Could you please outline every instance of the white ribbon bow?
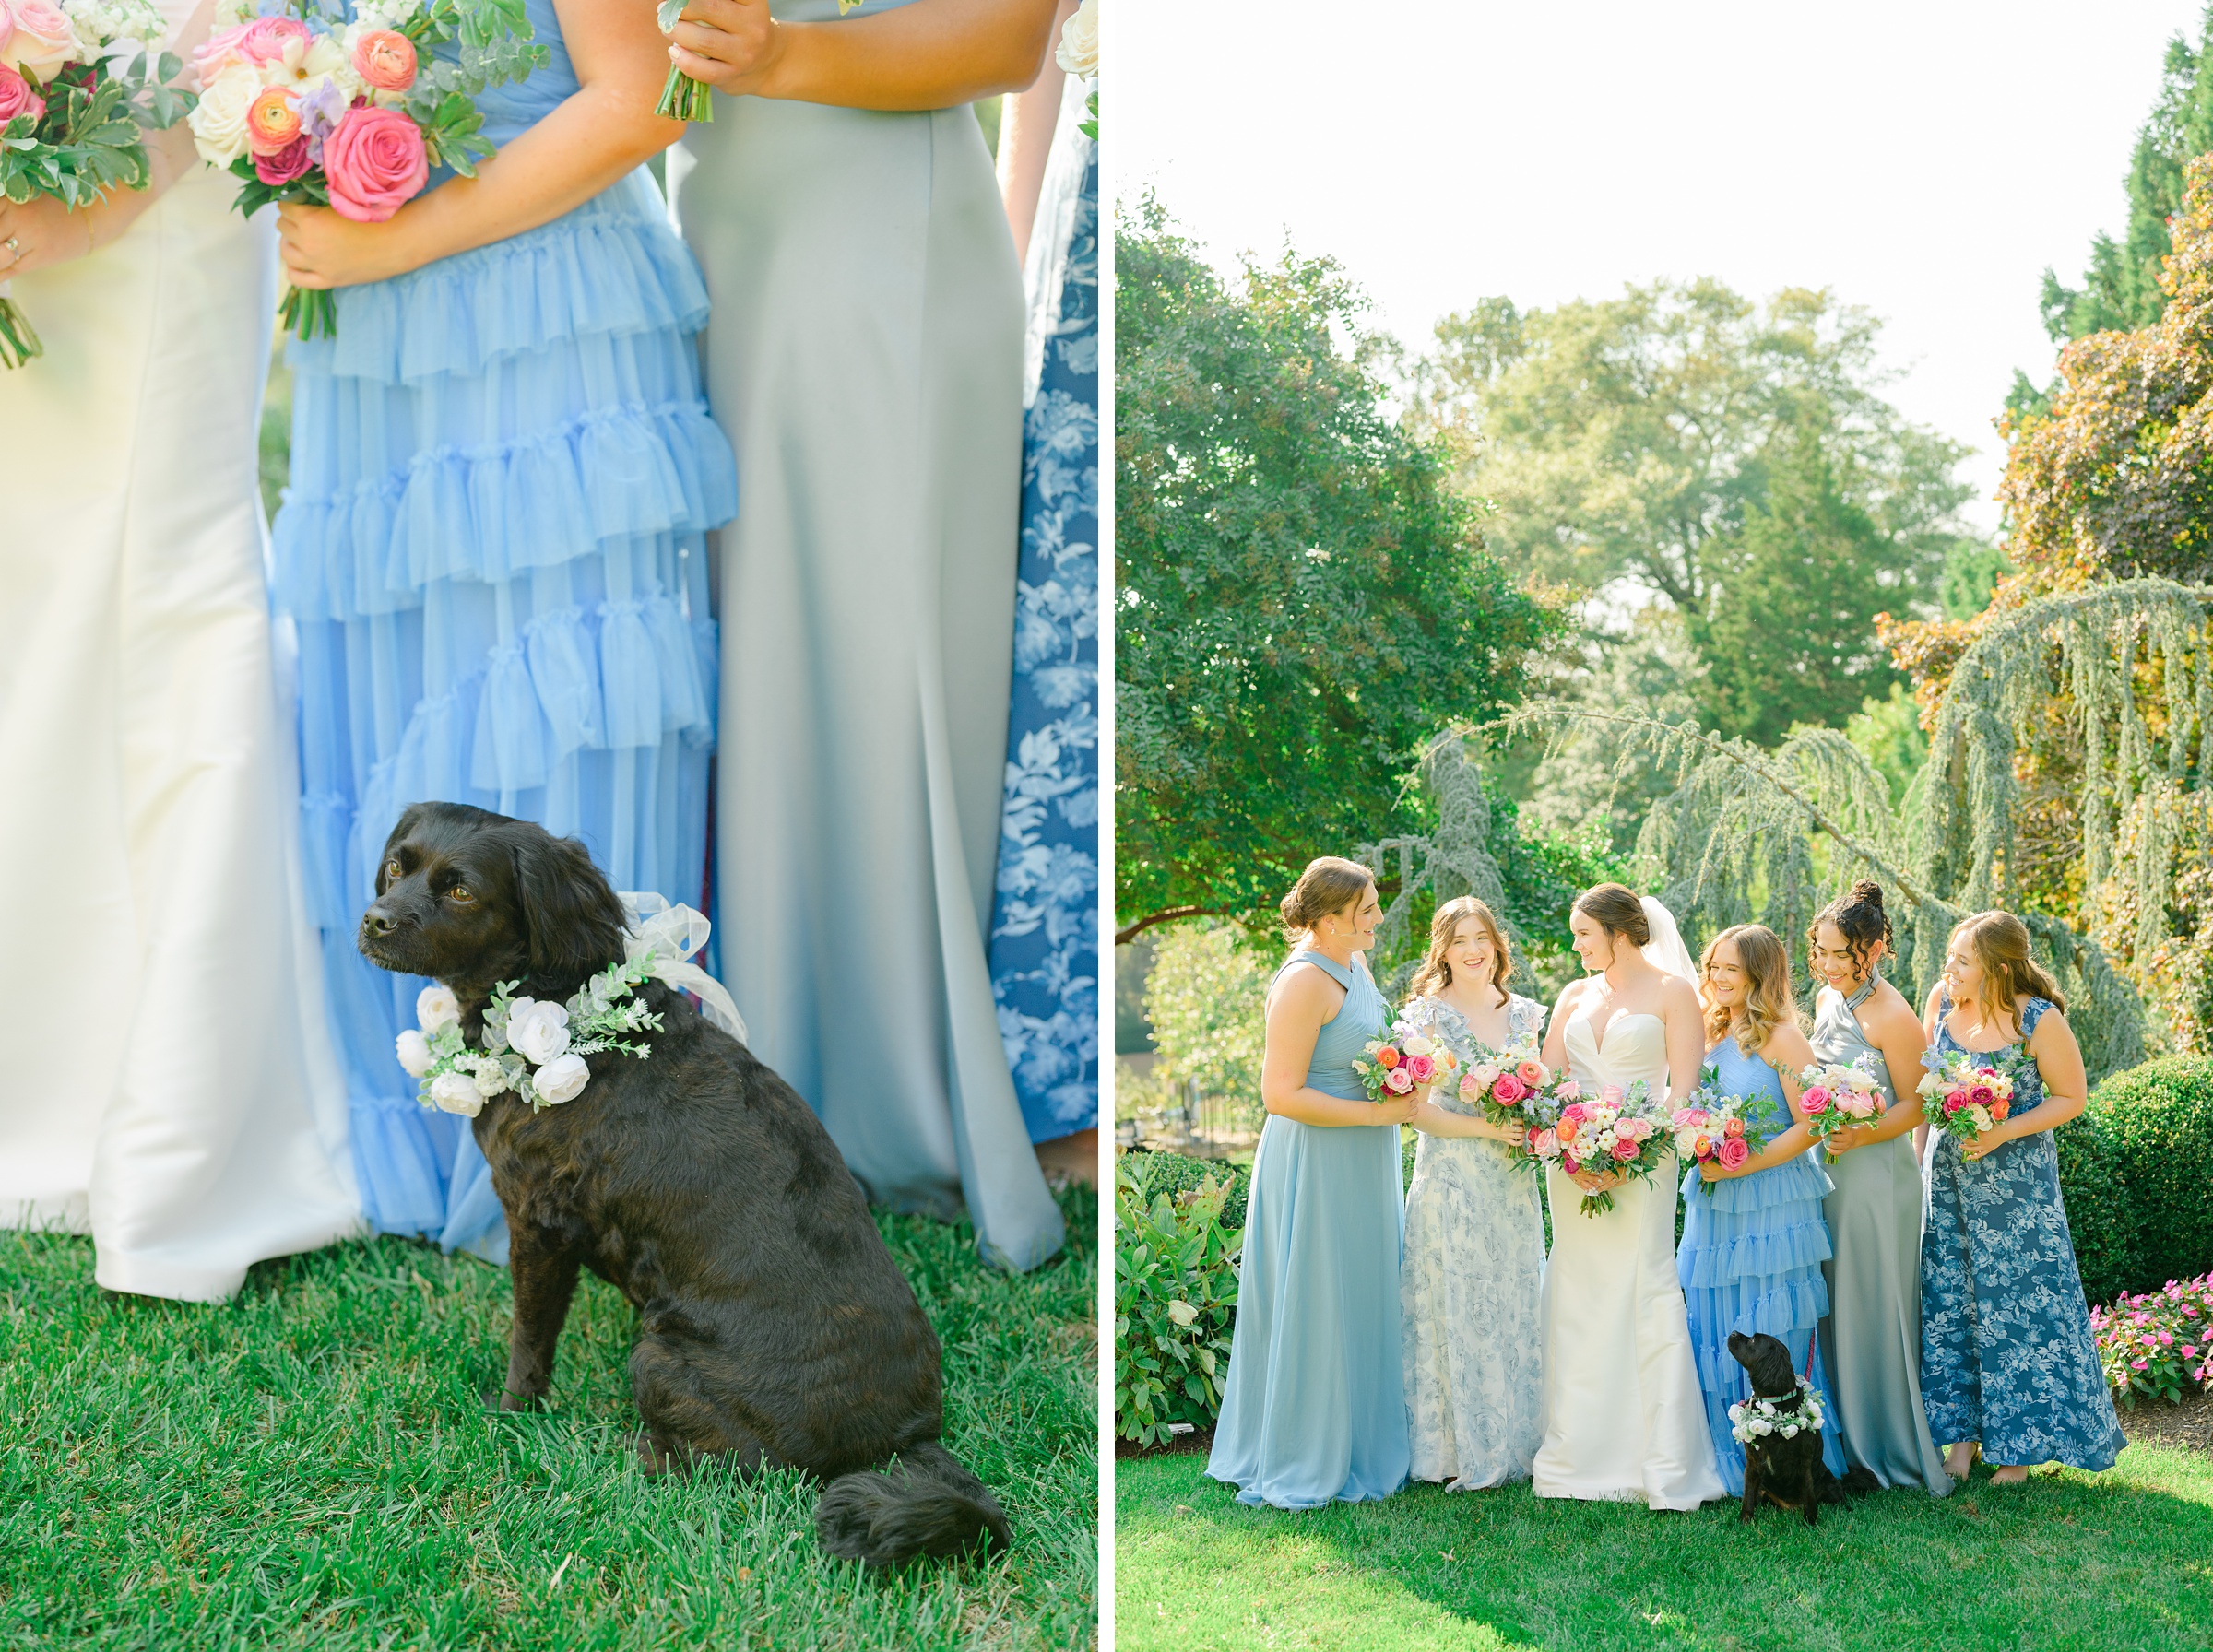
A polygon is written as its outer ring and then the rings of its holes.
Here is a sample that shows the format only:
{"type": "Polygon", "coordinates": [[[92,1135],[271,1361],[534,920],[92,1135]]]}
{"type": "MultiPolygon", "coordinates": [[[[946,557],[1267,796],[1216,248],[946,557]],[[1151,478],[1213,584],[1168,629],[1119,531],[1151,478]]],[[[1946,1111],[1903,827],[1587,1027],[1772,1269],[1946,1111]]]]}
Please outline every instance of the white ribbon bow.
{"type": "Polygon", "coordinates": [[[700,913],[685,904],[672,905],[664,895],[650,891],[621,891],[617,898],[633,916],[625,939],[625,961],[634,961],[650,949],[656,953],[649,974],[675,989],[689,991],[700,998],[706,1018],[742,1043],[747,1043],[747,1031],[729,992],[702,968],[685,961],[707,942],[712,923],[700,913]]]}

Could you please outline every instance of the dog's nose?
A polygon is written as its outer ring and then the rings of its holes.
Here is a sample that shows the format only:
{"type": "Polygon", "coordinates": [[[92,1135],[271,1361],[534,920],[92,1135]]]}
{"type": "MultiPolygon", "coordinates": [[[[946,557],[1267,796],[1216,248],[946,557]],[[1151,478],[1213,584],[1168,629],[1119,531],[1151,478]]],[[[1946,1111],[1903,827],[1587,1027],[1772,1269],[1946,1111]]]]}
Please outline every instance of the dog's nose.
{"type": "Polygon", "coordinates": [[[363,931],[372,938],[381,938],[389,935],[398,926],[396,918],[380,907],[373,906],[365,914],[362,923],[363,931]]]}

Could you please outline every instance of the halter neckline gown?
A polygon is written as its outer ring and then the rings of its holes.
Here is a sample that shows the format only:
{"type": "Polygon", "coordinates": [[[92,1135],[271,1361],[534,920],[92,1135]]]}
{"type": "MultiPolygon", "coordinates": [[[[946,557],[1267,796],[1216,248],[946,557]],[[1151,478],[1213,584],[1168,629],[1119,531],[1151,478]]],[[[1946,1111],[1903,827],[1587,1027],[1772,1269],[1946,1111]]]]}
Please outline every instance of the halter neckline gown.
{"type": "MultiPolygon", "coordinates": [[[[1848,1463],[1864,1467],[1884,1486],[1920,1485],[1941,1496],[1952,1487],[1929,1432],[1920,1385],[1921,1316],[1920,1258],[1923,1183],[1910,1132],[1844,1154],[1824,1165],[1835,1187],[1824,1203],[1833,1255],[1822,1267],[1829,1307],[1818,1328],[1819,1358],[1826,1377],[1833,1419],[1848,1463]]],[[[1872,996],[1878,980],[1874,975],[1849,997],[1825,986],[1817,998],[1812,1045],[1820,1061],[1847,1065],[1864,1056],[1888,1105],[1898,1104],[1887,1066],[1860,1026],[1855,1011],[1872,996]]]]}
{"type": "MultiPolygon", "coordinates": [[[[2055,1142],[2049,1129],[2007,1142],[1970,1164],[1950,1135],[1932,1129],[1926,1150],[1928,1201],[1921,1257],[1923,1316],[1921,1382],[1932,1438],[1942,1445],[1978,1441],[1986,1463],[2030,1466],[2054,1461],[2094,1472],[2111,1467],[2125,1445],[2091,1330],[2060,1187],[2055,1142]]],[[[2031,997],[2018,1007],[2022,1038],[1995,1051],[1967,1051],[1950,1034],[1947,996],[1932,1056],[1939,1059],[1964,1054],[1981,1065],[1999,1065],[2014,1079],[2013,1116],[2031,1112],[2046,1101],[2041,1071],[2025,1046],[2052,1003],[2031,997]]]]}
{"type": "MultiPolygon", "coordinates": [[[[1239,1274],[1239,1299],[1222,1408],[1206,1474],[1236,1485],[1239,1503],[1301,1508],[1387,1497],[1405,1483],[1409,1464],[1408,1422],[1402,1380],[1399,1284],[1402,1221],[1399,1132],[1395,1126],[1317,1127],[1272,1115],[1265,1122],[1254,1162],[1239,1274]]],[[[1363,962],[1348,968],[1303,949],[1277,974],[1310,963],[1345,989],[1345,1000],[1317,1038],[1306,1084],[1331,1096],[1366,1100],[1350,1063],[1389,1021],[1389,1009],[1363,962]]]]}
{"type": "MultiPolygon", "coordinates": [[[[1642,1502],[1651,1508],[1686,1510],[1725,1495],[1705,1418],[1673,1241],[1675,1180],[1671,1153],[1649,1182],[1628,1180],[1614,1190],[1614,1210],[1585,1218],[1575,1181],[1556,1166],[1546,1172],[1554,1235],[1542,1291],[1544,1367],[1543,1441],[1533,1463],[1533,1488],[1536,1496],[1642,1502]]],[[[1668,1085],[1664,1022],[1657,1014],[1615,1015],[1602,1050],[1582,1013],[1571,1019],[1563,1033],[1571,1076],[1587,1086],[1645,1080],[1659,1093],[1668,1085]]]]}

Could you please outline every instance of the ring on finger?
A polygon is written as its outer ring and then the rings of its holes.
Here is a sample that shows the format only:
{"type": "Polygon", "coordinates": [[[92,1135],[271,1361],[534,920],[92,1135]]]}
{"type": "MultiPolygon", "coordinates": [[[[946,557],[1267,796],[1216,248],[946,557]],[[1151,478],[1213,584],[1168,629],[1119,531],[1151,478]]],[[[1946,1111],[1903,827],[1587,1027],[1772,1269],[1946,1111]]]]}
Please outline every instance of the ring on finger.
{"type": "Polygon", "coordinates": [[[21,247],[18,237],[12,234],[0,241],[0,246],[4,246],[8,253],[10,266],[21,262],[21,247]]]}

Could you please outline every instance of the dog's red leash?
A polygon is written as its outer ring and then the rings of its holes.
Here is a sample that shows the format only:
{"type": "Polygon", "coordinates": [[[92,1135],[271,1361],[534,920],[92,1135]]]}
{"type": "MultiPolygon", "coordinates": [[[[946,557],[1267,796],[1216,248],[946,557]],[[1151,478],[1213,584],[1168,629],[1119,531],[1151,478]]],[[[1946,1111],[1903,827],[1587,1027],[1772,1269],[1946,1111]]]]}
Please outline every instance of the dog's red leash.
{"type": "Polygon", "coordinates": [[[1815,1359],[1815,1352],[1817,1346],[1817,1325],[1809,1335],[1809,1350],[1805,1377],[1809,1383],[1815,1359]]]}

